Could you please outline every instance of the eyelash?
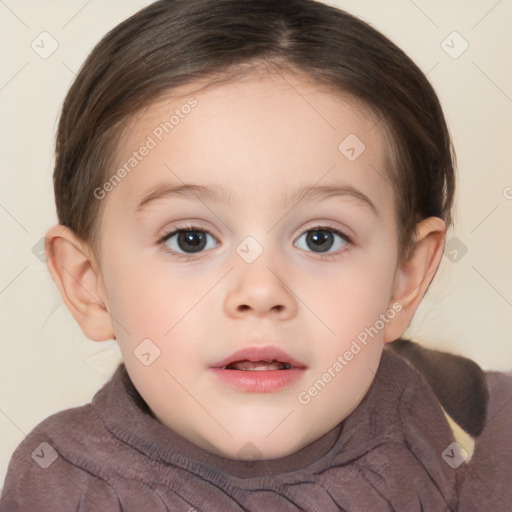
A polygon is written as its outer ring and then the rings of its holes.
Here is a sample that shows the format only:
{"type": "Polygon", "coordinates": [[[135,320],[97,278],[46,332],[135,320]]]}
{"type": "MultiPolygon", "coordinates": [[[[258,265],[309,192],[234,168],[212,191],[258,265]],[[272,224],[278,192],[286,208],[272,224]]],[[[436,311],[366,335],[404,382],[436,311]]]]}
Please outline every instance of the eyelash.
{"type": "MultiPolygon", "coordinates": [[[[186,225],[175,228],[173,231],[167,233],[157,240],[157,245],[161,247],[164,252],[169,253],[176,257],[185,261],[190,261],[196,258],[194,254],[187,254],[175,252],[166,246],[165,242],[178,233],[185,231],[196,231],[206,233],[210,235],[218,242],[217,238],[208,231],[197,226],[193,225],[186,225]]],[[[346,240],[346,244],[342,252],[346,252],[347,248],[353,245],[352,238],[335,228],[321,225],[316,225],[304,231],[301,235],[310,231],[315,231],[319,230],[331,232],[346,240]]],[[[340,255],[339,251],[332,253],[314,253],[319,259],[326,260],[331,259],[340,255]]]]}

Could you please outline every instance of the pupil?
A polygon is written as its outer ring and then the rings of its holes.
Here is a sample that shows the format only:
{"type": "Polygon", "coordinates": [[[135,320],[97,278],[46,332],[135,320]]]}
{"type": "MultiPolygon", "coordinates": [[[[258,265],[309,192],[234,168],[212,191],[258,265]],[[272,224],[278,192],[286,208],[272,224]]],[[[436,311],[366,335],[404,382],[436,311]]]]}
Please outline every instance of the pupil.
{"type": "Polygon", "coordinates": [[[325,252],[329,250],[332,246],[333,242],[333,235],[331,232],[324,230],[313,230],[307,235],[307,239],[308,245],[311,241],[312,249],[320,249],[315,252],[325,252]]]}
{"type": "Polygon", "coordinates": [[[178,234],[178,244],[181,249],[186,252],[197,252],[202,250],[206,245],[206,238],[205,233],[197,231],[189,230],[191,231],[183,231],[178,234]]]}

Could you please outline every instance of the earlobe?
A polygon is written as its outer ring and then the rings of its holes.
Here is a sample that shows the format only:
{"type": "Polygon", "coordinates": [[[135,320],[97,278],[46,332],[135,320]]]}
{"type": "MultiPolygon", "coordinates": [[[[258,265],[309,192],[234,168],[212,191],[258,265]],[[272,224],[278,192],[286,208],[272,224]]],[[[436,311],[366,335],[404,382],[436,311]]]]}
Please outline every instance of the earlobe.
{"type": "Polygon", "coordinates": [[[111,340],[114,336],[111,319],[106,305],[107,300],[103,286],[102,278],[92,261],[92,257],[78,237],[68,228],[59,224],[49,229],[45,236],[46,263],[53,280],[57,286],[65,304],[88,338],[95,341],[111,340]]]}
{"type": "Polygon", "coordinates": [[[401,263],[397,269],[395,276],[391,305],[396,303],[400,304],[400,311],[394,319],[386,327],[384,334],[384,343],[391,342],[399,338],[409,325],[436,272],[442,257],[446,232],[446,226],[443,220],[437,217],[430,217],[417,224],[415,243],[405,261],[401,263]]]}

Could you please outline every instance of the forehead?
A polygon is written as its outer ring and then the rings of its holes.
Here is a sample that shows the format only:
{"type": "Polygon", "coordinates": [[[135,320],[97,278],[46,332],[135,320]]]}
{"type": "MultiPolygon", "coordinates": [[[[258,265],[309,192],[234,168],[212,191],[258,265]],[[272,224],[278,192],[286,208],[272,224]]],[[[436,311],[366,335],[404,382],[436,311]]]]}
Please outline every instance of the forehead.
{"type": "Polygon", "coordinates": [[[172,182],[214,183],[237,193],[229,195],[247,200],[242,191],[255,197],[261,192],[278,195],[293,186],[299,187],[317,183],[322,185],[348,182],[366,190],[382,208],[391,206],[392,192],[386,176],[386,149],[383,136],[374,117],[350,96],[335,92],[294,74],[285,73],[277,74],[268,73],[263,75],[249,74],[243,78],[204,89],[201,82],[176,89],[134,116],[121,140],[116,162],[118,168],[126,168],[122,179],[109,196],[109,201],[119,201],[122,196],[124,204],[139,204],[148,189],[163,181],[172,182]]]}

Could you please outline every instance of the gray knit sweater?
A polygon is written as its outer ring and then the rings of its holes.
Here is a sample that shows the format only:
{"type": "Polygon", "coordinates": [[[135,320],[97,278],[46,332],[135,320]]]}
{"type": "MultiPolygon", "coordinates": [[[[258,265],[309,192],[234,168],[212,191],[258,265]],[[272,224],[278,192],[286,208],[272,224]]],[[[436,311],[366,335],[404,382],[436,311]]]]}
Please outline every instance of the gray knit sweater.
{"type": "Polygon", "coordinates": [[[375,379],[362,402],[346,420],[308,446],[293,454],[274,460],[231,460],[205,451],[156,421],[131,382],[124,366],[120,365],[110,381],[96,393],[91,403],[54,414],[42,422],[21,442],[11,459],[0,503],[0,512],[68,512],[261,511],[382,512],[387,511],[422,512],[512,512],[512,375],[495,372],[483,372],[473,361],[451,354],[425,349],[410,341],[399,340],[385,347],[375,379]]]}

